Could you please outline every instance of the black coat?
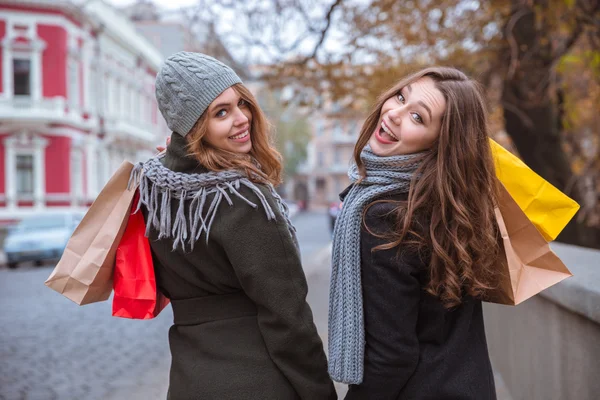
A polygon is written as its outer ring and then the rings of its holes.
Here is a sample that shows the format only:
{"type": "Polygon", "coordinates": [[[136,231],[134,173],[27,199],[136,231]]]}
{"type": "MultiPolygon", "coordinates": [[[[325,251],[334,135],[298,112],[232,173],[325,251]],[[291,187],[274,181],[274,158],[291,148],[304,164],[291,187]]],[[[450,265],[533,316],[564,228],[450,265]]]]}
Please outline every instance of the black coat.
{"type": "MultiPolygon", "coordinates": [[[[233,206],[222,200],[207,243],[204,233],[191,251],[172,250],[172,238],[158,239],[158,231],[151,229],[150,240],[158,287],[172,302],[175,321],[168,334],[172,358],[168,399],[173,400],[297,400],[322,400],[336,398],[334,387],[327,373],[327,364],[321,341],[314,324],[310,307],[306,302],[307,286],[298,251],[289,233],[287,225],[268,189],[258,185],[278,218],[269,222],[255,193],[243,186],[239,192],[259,207],[254,208],[236,196],[231,196],[233,206]]],[[[174,134],[162,162],[170,170],[186,173],[207,171],[193,159],[186,157],[185,139],[174,134]]],[[[173,200],[172,209],[173,220],[179,203],[173,200]]]]}
{"type": "MultiPolygon", "coordinates": [[[[487,347],[481,301],[470,297],[465,297],[461,305],[451,310],[445,309],[439,299],[428,294],[423,290],[428,278],[427,267],[427,256],[421,257],[415,252],[403,251],[399,257],[397,249],[375,251],[371,249],[387,241],[369,233],[363,226],[361,236],[361,261],[366,341],[364,379],[361,385],[350,385],[346,400],[370,399],[377,400],[399,399],[406,400],[496,400],[494,380],[487,347]]],[[[373,232],[384,232],[393,228],[393,216],[388,213],[395,207],[389,203],[377,203],[367,211],[365,222],[373,232]]],[[[405,199],[401,194],[394,199],[405,199]]]]}

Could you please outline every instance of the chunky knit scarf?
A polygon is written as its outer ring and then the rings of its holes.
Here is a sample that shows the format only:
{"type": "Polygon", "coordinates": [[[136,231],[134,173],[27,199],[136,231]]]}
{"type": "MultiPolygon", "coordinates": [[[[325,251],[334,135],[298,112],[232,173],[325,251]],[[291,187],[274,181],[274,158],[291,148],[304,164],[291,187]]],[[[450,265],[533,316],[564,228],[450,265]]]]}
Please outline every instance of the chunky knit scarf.
{"type": "Polygon", "coordinates": [[[334,380],[349,384],[361,384],[363,377],[365,339],[361,274],[360,236],[363,210],[371,202],[382,195],[392,192],[408,192],[411,179],[419,165],[420,154],[384,157],[377,157],[367,145],[360,155],[366,170],[366,176],[359,182],[359,173],[356,164],[350,167],[348,175],[353,185],[344,199],[344,203],[336,222],[333,238],[332,265],[329,306],[329,373],[334,380]]]}
{"type": "MultiPolygon", "coordinates": [[[[276,215],[262,191],[245,175],[240,172],[232,170],[194,174],[175,172],[162,165],[158,158],[152,158],[146,162],[135,165],[130,177],[129,187],[139,185],[140,200],[135,211],[139,210],[142,204],[148,209],[146,236],[148,236],[152,227],[159,232],[158,238],[173,238],[173,250],[179,248],[193,250],[195,243],[204,232],[208,241],[211,227],[218,212],[220,203],[224,200],[232,207],[232,195],[239,198],[255,209],[257,204],[243,196],[239,191],[242,186],[251,189],[261,203],[268,220],[276,220],[276,215]],[[177,211],[172,221],[171,203],[174,198],[178,202],[177,211]]],[[[297,245],[295,230],[289,218],[288,208],[271,184],[266,184],[286,221],[293,241],[297,245]]]]}

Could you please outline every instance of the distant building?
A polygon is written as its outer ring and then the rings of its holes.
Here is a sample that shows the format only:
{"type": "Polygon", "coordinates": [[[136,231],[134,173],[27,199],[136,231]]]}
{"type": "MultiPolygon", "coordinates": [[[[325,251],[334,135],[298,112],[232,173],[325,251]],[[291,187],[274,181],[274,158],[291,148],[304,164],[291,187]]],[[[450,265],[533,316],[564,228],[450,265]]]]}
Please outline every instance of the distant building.
{"type": "MultiPolygon", "coordinates": [[[[207,32],[193,32],[189,27],[185,25],[179,10],[161,10],[151,0],[138,0],[137,2],[122,9],[123,14],[132,21],[138,31],[158,49],[164,59],[176,52],[181,51],[191,51],[198,52],[202,50],[203,44],[198,38],[206,36],[207,32]]],[[[198,25],[198,28],[203,28],[203,25],[198,25]]]]}
{"type": "Polygon", "coordinates": [[[313,131],[312,139],[308,145],[308,156],[306,162],[299,167],[297,174],[289,184],[287,193],[292,193],[291,197],[295,200],[307,201],[309,206],[318,207],[339,201],[339,193],[345,189],[349,183],[347,173],[353,158],[353,152],[363,120],[355,111],[339,107],[336,103],[326,103],[323,107],[319,108],[310,114],[309,121],[313,131]]]}
{"type": "MultiPolygon", "coordinates": [[[[313,94],[319,104],[303,105],[305,96],[311,97],[309,93],[303,92],[306,88],[297,88],[302,94],[297,96],[293,94],[289,95],[285,92],[295,93],[291,86],[273,91],[267,84],[263,78],[269,71],[269,67],[262,65],[253,65],[248,68],[250,77],[244,82],[261,102],[264,91],[270,91],[283,102],[288,103],[287,107],[294,113],[296,118],[305,118],[310,128],[310,139],[307,145],[307,159],[298,166],[296,173],[292,176],[288,176],[282,186],[277,190],[289,199],[303,202],[310,207],[323,207],[339,200],[339,194],[350,183],[347,173],[353,157],[353,152],[364,117],[363,113],[344,106],[339,102],[334,102],[329,99],[327,94],[313,94]]],[[[273,120],[273,116],[269,115],[269,110],[262,105],[268,116],[273,120]]],[[[309,100],[314,102],[314,97],[309,100]]]]}
{"type": "Polygon", "coordinates": [[[124,13],[135,25],[138,31],[156,47],[165,59],[174,53],[181,51],[201,52],[212,56],[216,58],[235,69],[243,79],[246,75],[245,68],[235,61],[216,33],[212,24],[199,22],[202,15],[196,15],[192,17],[180,10],[170,10],[162,9],[150,0],[139,0],[135,3],[122,9],[124,13]]]}
{"type": "Polygon", "coordinates": [[[55,0],[2,0],[0,7],[0,222],[12,221],[34,213],[69,208],[83,210],[91,203],[117,166],[125,159],[133,161],[148,155],[167,133],[166,126],[158,111],[154,96],[154,79],[163,57],[135,28],[129,20],[112,7],[99,0],[75,1],[55,0]]]}

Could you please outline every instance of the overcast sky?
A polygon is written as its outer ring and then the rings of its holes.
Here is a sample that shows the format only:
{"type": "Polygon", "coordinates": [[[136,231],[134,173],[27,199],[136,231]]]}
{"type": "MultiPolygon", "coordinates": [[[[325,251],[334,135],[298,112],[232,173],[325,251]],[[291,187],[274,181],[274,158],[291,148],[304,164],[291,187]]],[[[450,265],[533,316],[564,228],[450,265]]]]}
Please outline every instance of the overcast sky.
{"type": "MultiPolygon", "coordinates": [[[[267,24],[264,31],[258,32],[249,31],[247,21],[243,15],[238,15],[235,9],[221,8],[217,12],[213,10],[214,20],[214,28],[234,58],[241,63],[271,63],[277,58],[297,57],[301,55],[307,55],[311,53],[316,43],[316,37],[312,36],[304,40],[290,53],[281,54],[272,46],[268,46],[272,51],[266,51],[263,47],[248,45],[248,39],[255,35],[261,38],[269,38],[274,37],[281,41],[286,46],[296,41],[298,37],[306,28],[299,19],[300,14],[292,12],[296,20],[272,26],[267,24]]],[[[175,15],[177,10],[183,8],[191,10],[197,10],[195,6],[199,5],[199,0],[153,0],[154,4],[163,9],[173,10],[171,14],[175,15]]],[[[332,26],[322,47],[330,54],[334,54],[341,45],[339,33],[332,26]]],[[[319,15],[325,12],[334,0],[313,0],[306,3],[317,7],[307,10],[310,14],[319,15]]],[[[127,6],[136,3],[136,0],[104,0],[118,7],[127,6]]],[[[277,14],[272,3],[270,6],[264,9],[277,14]]],[[[363,2],[366,0],[354,0],[354,2],[363,2]]]]}
{"type": "MultiPolygon", "coordinates": [[[[155,0],[154,3],[162,7],[167,8],[179,8],[193,5],[197,3],[197,0],[155,0]]],[[[105,0],[109,3],[111,3],[117,6],[125,6],[130,5],[136,2],[136,0],[105,0]]]]}

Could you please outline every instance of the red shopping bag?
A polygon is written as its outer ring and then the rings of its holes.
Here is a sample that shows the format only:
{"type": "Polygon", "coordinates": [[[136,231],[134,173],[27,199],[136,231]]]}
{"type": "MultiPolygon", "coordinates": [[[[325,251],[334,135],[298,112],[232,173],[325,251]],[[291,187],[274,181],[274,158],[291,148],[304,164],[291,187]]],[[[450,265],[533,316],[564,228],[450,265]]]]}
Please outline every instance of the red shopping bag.
{"type": "Polygon", "coordinates": [[[145,235],[146,226],[142,212],[133,213],[139,200],[139,193],[136,192],[129,215],[126,228],[117,248],[113,280],[113,287],[114,291],[112,315],[117,317],[137,319],[150,319],[156,317],[169,302],[168,298],[161,294],[157,289],[151,251],[148,239],[145,235]]]}

